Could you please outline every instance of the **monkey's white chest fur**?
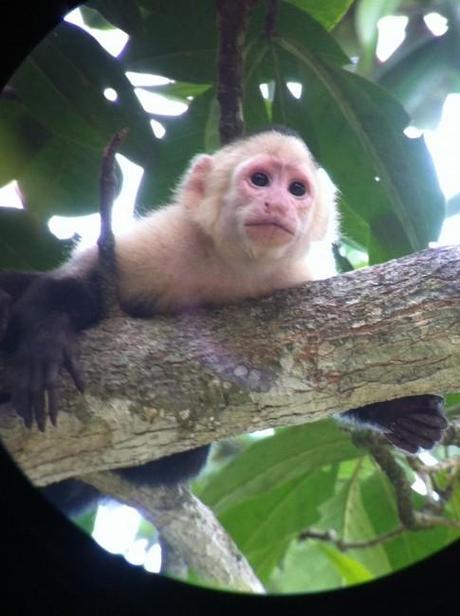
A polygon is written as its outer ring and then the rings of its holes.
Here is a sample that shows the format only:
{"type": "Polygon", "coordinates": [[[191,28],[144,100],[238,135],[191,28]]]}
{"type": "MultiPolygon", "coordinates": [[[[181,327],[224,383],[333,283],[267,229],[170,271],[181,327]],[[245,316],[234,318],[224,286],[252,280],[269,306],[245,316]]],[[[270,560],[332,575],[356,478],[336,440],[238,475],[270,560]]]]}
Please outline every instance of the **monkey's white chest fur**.
{"type": "Polygon", "coordinates": [[[312,279],[306,260],[302,259],[295,262],[265,263],[229,263],[218,256],[210,238],[206,238],[195,225],[191,223],[186,211],[179,206],[173,205],[160,210],[138,223],[134,230],[117,238],[117,258],[119,265],[119,287],[121,299],[128,303],[134,299],[154,299],[155,312],[169,312],[202,305],[218,305],[267,294],[276,289],[285,288],[312,279]]]}

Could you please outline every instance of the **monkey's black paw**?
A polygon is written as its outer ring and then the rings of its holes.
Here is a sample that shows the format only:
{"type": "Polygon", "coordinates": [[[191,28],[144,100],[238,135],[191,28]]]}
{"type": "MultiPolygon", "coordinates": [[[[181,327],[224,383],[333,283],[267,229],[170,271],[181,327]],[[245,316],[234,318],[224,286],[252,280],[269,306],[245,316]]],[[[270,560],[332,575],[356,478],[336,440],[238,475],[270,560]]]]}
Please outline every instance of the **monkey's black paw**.
{"type": "Polygon", "coordinates": [[[11,404],[18,414],[22,417],[27,428],[32,428],[34,421],[42,432],[46,429],[47,416],[56,427],[58,410],[58,393],[57,389],[60,367],[66,368],[78,389],[82,392],[84,388],[84,383],[78,363],[76,337],[70,326],[66,317],[61,315],[43,321],[31,330],[22,333],[17,346],[13,354],[12,387],[11,404]]]}
{"type": "Polygon", "coordinates": [[[443,398],[435,395],[421,395],[401,398],[369,405],[343,413],[345,419],[349,419],[353,422],[372,428],[382,433],[391,444],[407,453],[415,454],[421,449],[430,449],[441,440],[444,431],[448,424],[443,412],[443,398]]]}

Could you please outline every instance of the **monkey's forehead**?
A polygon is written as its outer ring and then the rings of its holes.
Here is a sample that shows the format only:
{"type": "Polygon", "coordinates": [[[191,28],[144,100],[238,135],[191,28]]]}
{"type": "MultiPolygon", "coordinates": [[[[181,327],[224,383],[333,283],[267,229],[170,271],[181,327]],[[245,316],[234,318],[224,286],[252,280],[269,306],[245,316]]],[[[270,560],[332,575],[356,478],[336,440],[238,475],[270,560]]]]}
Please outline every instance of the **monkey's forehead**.
{"type": "Polygon", "coordinates": [[[313,158],[306,144],[300,139],[294,136],[282,134],[276,131],[268,131],[247,138],[229,145],[216,153],[216,160],[220,159],[233,162],[236,164],[240,163],[245,159],[261,154],[272,155],[278,159],[298,165],[313,163],[313,158]]]}

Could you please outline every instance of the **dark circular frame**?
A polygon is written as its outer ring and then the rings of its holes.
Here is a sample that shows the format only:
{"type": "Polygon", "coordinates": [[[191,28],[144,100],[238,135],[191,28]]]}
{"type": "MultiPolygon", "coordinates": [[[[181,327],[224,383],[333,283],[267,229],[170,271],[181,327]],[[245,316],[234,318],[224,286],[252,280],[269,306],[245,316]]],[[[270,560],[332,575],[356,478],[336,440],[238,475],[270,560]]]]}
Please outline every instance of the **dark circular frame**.
{"type": "MultiPolygon", "coordinates": [[[[351,588],[311,594],[256,596],[201,588],[145,572],[141,568],[131,566],[122,558],[105,552],[88,536],[53,508],[29,482],[0,443],[0,486],[1,572],[2,604],[11,606],[15,614],[32,614],[42,610],[50,614],[146,614],[166,612],[173,614],[233,613],[237,610],[317,610],[323,613],[340,613],[348,609],[362,612],[375,609],[410,615],[431,613],[459,602],[458,582],[460,559],[460,541],[400,572],[351,588]]],[[[29,52],[70,10],[82,3],[70,0],[46,0],[45,6],[33,7],[27,16],[27,4],[15,3],[2,10],[3,37],[0,41],[0,87],[2,87],[29,52]]]]}

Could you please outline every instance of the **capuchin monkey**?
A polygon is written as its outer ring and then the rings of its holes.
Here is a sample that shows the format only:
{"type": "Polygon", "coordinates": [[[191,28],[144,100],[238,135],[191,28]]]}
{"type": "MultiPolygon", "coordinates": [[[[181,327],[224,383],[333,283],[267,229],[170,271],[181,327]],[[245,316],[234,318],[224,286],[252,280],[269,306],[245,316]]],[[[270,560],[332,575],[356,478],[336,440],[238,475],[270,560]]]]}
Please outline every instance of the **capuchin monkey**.
{"type": "MultiPolygon", "coordinates": [[[[200,155],[193,159],[170,204],[137,221],[134,227],[116,239],[116,259],[119,300],[124,310],[131,316],[151,317],[159,313],[175,313],[201,306],[216,306],[245,299],[268,295],[275,290],[289,287],[334,274],[323,270],[324,257],[317,256],[318,246],[327,248],[326,261],[333,263],[331,247],[337,223],[335,192],[319,170],[304,142],[291,131],[273,129],[233,142],[211,155],[200,155]]],[[[55,426],[58,413],[57,383],[61,366],[69,372],[77,388],[83,392],[83,380],[75,353],[78,332],[96,323],[101,317],[101,299],[98,278],[98,251],[93,247],[86,250],[77,250],[69,262],[51,273],[0,272],[0,316],[10,314],[3,345],[13,364],[11,403],[29,429],[35,424],[44,432],[48,417],[55,426]]],[[[422,395],[373,404],[341,414],[342,419],[380,431],[390,443],[408,453],[415,453],[421,448],[429,449],[440,439],[447,423],[442,411],[442,397],[422,395]]],[[[127,479],[141,484],[178,483],[196,475],[205,463],[209,449],[205,446],[138,466],[116,471],[127,479]]],[[[69,493],[85,484],[69,480],[44,489],[56,504],[67,511],[76,505],[69,493]]]]}

